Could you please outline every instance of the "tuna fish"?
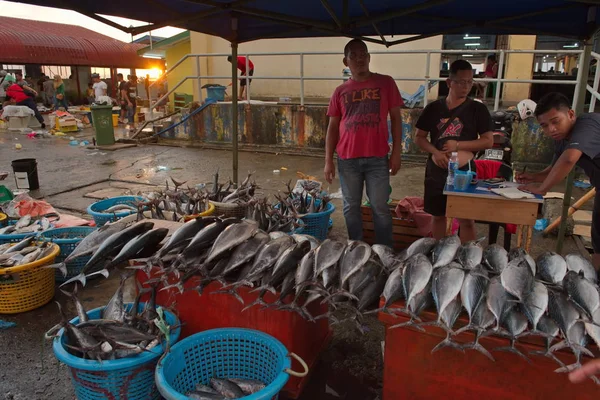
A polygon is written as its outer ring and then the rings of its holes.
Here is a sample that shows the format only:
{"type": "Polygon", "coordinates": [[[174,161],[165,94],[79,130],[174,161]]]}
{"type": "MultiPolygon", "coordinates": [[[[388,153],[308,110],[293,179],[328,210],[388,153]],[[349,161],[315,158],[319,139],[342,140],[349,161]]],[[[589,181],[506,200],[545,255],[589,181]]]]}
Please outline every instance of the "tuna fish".
{"type": "Polygon", "coordinates": [[[492,244],[486,248],[483,254],[483,260],[484,264],[488,266],[492,272],[500,274],[508,264],[508,254],[506,250],[502,247],[496,244],[492,244]]]}
{"type": "Polygon", "coordinates": [[[472,269],[481,263],[483,256],[483,249],[480,244],[481,240],[468,242],[460,247],[457,252],[456,259],[462,266],[468,269],[472,269]]]}
{"type": "Polygon", "coordinates": [[[580,309],[584,311],[587,317],[591,319],[593,314],[600,306],[600,294],[596,285],[584,277],[584,272],[582,271],[578,273],[573,271],[569,271],[563,280],[563,285],[569,297],[580,309]]]}
{"type": "Polygon", "coordinates": [[[511,261],[518,258],[524,258],[527,262],[534,276],[536,275],[536,265],[534,259],[522,248],[513,248],[515,249],[511,249],[509,253],[508,252],[509,261],[511,261]]]}
{"type": "Polygon", "coordinates": [[[444,347],[451,347],[464,352],[463,347],[457,343],[451,340],[452,334],[452,328],[459,316],[462,308],[460,302],[458,298],[454,298],[448,305],[441,316],[441,320],[446,328],[447,332],[446,338],[432,349],[431,354],[439,350],[444,347]]]}
{"type": "Polygon", "coordinates": [[[559,255],[553,252],[545,252],[537,258],[537,272],[541,279],[549,283],[560,284],[566,275],[567,269],[567,265],[564,259],[559,255]]]}
{"type": "Polygon", "coordinates": [[[480,344],[479,340],[483,332],[495,323],[495,319],[494,314],[489,309],[486,303],[484,294],[473,314],[472,318],[470,320],[470,324],[456,331],[456,335],[467,329],[474,329],[476,332],[475,340],[471,343],[463,345],[463,349],[472,349],[478,351],[493,361],[495,360],[491,353],[480,344]]]}
{"type": "Polygon", "coordinates": [[[505,351],[514,353],[521,357],[529,363],[532,362],[519,350],[515,346],[516,338],[527,329],[528,321],[524,315],[512,308],[511,310],[507,311],[502,318],[502,326],[508,331],[510,339],[510,346],[494,348],[495,351],[505,351]]]}
{"type": "Polygon", "coordinates": [[[521,309],[533,327],[533,332],[537,332],[539,322],[546,312],[548,305],[548,291],[545,285],[536,281],[533,285],[533,289],[521,304],[521,309]]]}
{"type": "Polygon", "coordinates": [[[534,277],[528,264],[524,258],[518,258],[509,262],[505,268],[502,271],[500,276],[502,285],[506,291],[517,298],[521,302],[527,297],[532,290],[534,281],[534,277]]]}
{"type": "Polygon", "coordinates": [[[346,283],[351,276],[359,271],[369,260],[371,256],[371,247],[366,243],[359,241],[349,241],[347,246],[340,260],[340,268],[341,288],[344,288],[346,283]]]}
{"type": "Polygon", "coordinates": [[[436,268],[448,265],[454,259],[459,248],[461,244],[460,240],[458,236],[449,236],[439,240],[433,249],[432,254],[432,258],[433,268],[436,268]]]}
{"type": "Polygon", "coordinates": [[[224,254],[244,242],[258,232],[258,224],[254,221],[248,220],[241,223],[230,225],[221,232],[214,242],[205,263],[208,263],[219,258],[224,254]]]}
{"type": "Polygon", "coordinates": [[[433,268],[428,258],[422,254],[417,254],[410,257],[406,260],[403,276],[403,281],[404,295],[405,293],[407,303],[410,303],[413,298],[419,293],[424,290],[430,280],[432,274],[433,268]]]}
{"type": "Polygon", "coordinates": [[[580,317],[579,313],[575,306],[569,300],[566,295],[558,291],[553,290],[549,290],[548,314],[557,324],[564,337],[567,337],[567,333],[580,317]]]}
{"type": "MultiPolygon", "coordinates": [[[[438,314],[437,324],[442,327],[442,316],[450,303],[454,301],[460,292],[463,284],[465,274],[462,269],[451,266],[444,267],[441,267],[435,270],[432,277],[432,292],[438,314]]],[[[451,330],[451,326],[446,325],[447,330],[451,330]]]]}
{"type": "Polygon", "coordinates": [[[545,351],[532,351],[528,354],[539,355],[547,357],[552,359],[560,365],[560,366],[564,366],[564,363],[557,358],[552,352],[550,347],[555,337],[559,336],[559,330],[558,326],[554,320],[546,315],[542,315],[537,325],[537,329],[541,332],[545,334],[545,351]]]}
{"type": "Polygon", "coordinates": [[[489,284],[486,295],[486,299],[489,310],[492,312],[497,322],[495,330],[499,330],[504,313],[511,309],[515,304],[511,302],[515,298],[505,290],[500,280],[499,276],[492,278],[489,284]]]}
{"type": "Polygon", "coordinates": [[[486,270],[480,265],[479,265],[470,272],[466,274],[460,293],[461,301],[469,316],[469,326],[472,325],[473,314],[479,305],[480,302],[484,299],[487,287],[489,281],[486,270]]]}
{"type": "Polygon", "coordinates": [[[211,386],[221,394],[227,398],[234,399],[241,398],[245,396],[242,390],[234,383],[226,379],[210,378],[210,382],[211,386]]]}
{"type": "Polygon", "coordinates": [[[325,239],[317,249],[315,255],[315,270],[316,276],[320,276],[324,270],[333,266],[338,262],[343,253],[346,246],[345,244],[331,239],[325,239]]]}
{"type": "Polygon", "coordinates": [[[379,258],[384,267],[387,271],[391,272],[392,266],[396,264],[399,261],[401,261],[401,256],[395,253],[393,249],[384,245],[376,244],[371,247],[372,248],[372,252],[376,254],[379,258]]]}
{"type": "Polygon", "coordinates": [[[435,246],[438,240],[431,238],[425,237],[420,239],[419,239],[412,243],[407,249],[404,255],[404,260],[416,254],[423,254],[428,256],[431,251],[435,246]]]}
{"type": "Polygon", "coordinates": [[[565,259],[567,266],[568,271],[573,271],[579,273],[579,271],[583,271],[584,277],[590,281],[596,284],[597,282],[597,273],[593,266],[589,260],[578,253],[574,253],[566,255],[565,259]]]}

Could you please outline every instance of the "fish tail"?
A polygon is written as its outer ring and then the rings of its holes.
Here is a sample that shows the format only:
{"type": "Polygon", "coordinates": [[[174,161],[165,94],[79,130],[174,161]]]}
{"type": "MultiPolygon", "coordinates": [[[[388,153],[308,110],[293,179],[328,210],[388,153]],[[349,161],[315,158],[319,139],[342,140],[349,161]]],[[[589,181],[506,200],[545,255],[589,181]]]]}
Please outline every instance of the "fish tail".
{"type": "Polygon", "coordinates": [[[79,281],[84,287],[86,284],[86,275],[83,273],[79,273],[79,274],[72,278],[66,281],[59,286],[62,287],[71,283],[79,281]]]}
{"type": "Polygon", "coordinates": [[[46,268],[59,269],[59,270],[63,275],[63,277],[66,277],[68,272],[67,269],[65,261],[60,263],[57,263],[49,265],[43,267],[41,268],[46,268]]]}
{"type": "Polygon", "coordinates": [[[550,347],[549,352],[553,353],[564,348],[569,347],[569,343],[565,340],[562,341],[550,347]]]}
{"type": "Polygon", "coordinates": [[[463,347],[459,344],[451,340],[448,336],[434,347],[431,352],[432,354],[437,351],[445,347],[449,347],[453,348],[462,352],[464,352],[464,351],[463,347]]]}
{"type": "Polygon", "coordinates": [[[422,327],[412,319],[409,321],[394,325],[391,326],[387,329],[393,329],[403,327],[412,327],[422,332],[425,332],[425,329],[422,327]]]}
{"type": "Polygon", "coordinates": [[[263,297],[259,297],[253,302],[248,305],[242,309],[242,311],[246,311],[246,310],[251,308],[256,305],[267,306],[267,305],[262,298],[263,297]]]}
{"type": "Polygon", "coordinates": [[[352,300],[358,301],[360,299],[353,294],[344,289],[340,289],[340,290],[334,292],[330,294],[321,301],[321,304],[326,304],[324,303],[330,302],[331,299],[337,296],[341,296],[346,297],[352,300]]]}
{"type": "Polygon", "coordinates": [[[524,359],[526,361],[531,364],[531,360],[524,354],[513,345],[509,346],[499,347],[493,349],[493,351],[501,351],[513,353],[524,359]]]}
{"type": "Polygon", "coordinates": [[[463,346],[461,346],[465,349],[470,349],[478,351],[491,360],[495,362],[495,358],[492,355],[487,349],[477,342],[472,342],[474,343],[467,344],[463,346]]]}
{"type": "MultiPolygon", "coordinates": [[[[108,278],[109,276],[109,271],[106,269],[102,269],[102,270],[86,275],[86,278],[91,278],[95,276],[101,275],[105,277],[103,278],[108,278]]],[[[121,280],[127,279],[128,277],[128,276],[124,278],[123,277],[122,275],[121,280]]]]}
{"type": "Polygon", "coordinates": [[[180,281],[178,282],[173,284],[167,285],[160,289],[159,291],[163,291],[173,289],[171,288],[176,288],[179,290],[180,294],[184,292],[184,288],[180,281]]]}
{"type": "Polygon", "coordinates": [[[579,362],[575,362],[575,363],[568,365],[563,366],[555,370],[554,371],[554,372],[559,373],[568,373],[576,369],[578,369],[582,367],[581,363],[579,362]]]}

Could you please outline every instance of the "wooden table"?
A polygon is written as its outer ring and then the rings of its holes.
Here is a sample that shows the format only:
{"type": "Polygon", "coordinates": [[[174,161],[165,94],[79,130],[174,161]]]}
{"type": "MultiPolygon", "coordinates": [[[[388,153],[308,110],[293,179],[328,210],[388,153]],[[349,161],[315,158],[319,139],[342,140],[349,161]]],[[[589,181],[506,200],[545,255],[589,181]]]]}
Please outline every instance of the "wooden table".
{"type": "Polygon", "coordinates": [[[482,183],[472,186],[465,192],[456,191],[450,186],[446,186],[443,193],[447,196],[446,217],[448,217],[448,234],[451,234],[452,218],[476,220],[485,222],[511,224],[517,225],[517,247],[524,247],[526,251],[530,250],[533,227],[538,215],[539,204],[543,204],[543,197],[537,194],[534,199],[507,199],[488,190],[482,183]]]}

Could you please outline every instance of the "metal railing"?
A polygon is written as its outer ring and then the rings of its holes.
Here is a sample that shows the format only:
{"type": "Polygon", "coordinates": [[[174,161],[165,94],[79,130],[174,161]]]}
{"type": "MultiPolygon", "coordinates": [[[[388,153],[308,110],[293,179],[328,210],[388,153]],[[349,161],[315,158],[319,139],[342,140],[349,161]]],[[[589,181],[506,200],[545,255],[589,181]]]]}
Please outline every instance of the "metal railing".
{"type": "MultiPolygon", "coordinates": [[[[471,54],[487,54],[494,53],[499,54],[498,61],[498,72],[496,78],[475,78],[474,82],[496,82],[494,101],[494,111],[499,109],[502,84],[510,83],[548,84],[575,85],[575,94],[572,108],[575,108],[580,88],[582,50],[509,50],[489,49],[485,50],[407,50],[385,51],[371,51],[370,55],[424,54],[426,58],[425,69],[426,75],[419,77],[392,76],[395,81],[405,81],[424,82],[425,88],[429,88],[429,82],[443,82],[448,78],[433,77],[429,75],[432,54],[463,54],[467,52],[471,54]],[[555,54],[578,55],[579,59],[578,75],[576,80],[537,79],[508,79],[502,78],[508,54],[555,54]]],[[[305,105],[305,81],[334,81],[342,79],[342,76],[304,76],[304,57],[331,55],[343,56],[343,52],[277,52],[269,53],[262,52],[260,53],[239,53],[246,58],[246,71],[249,71],[249,58],[281,56],[286,57],[299,56],[299,76],[259,76],[239,75],[237,79],[246,79],[246,100],[251,101],[249,79],[264,80],[287,80],[300,81],[300,104],[305,105]]],[[[166,99],[186,82],[191,80],[196,82],[200,101],[202,101],[202,79],[232,79],[232,76],[212,75],[201,75],[200,58],[217,57],[228,57],[230,53],[203,53],[201,54],[189,54],[185,56],[172,66],[165,74],[169,74],[188,59],[195,60],[197,75],[186,76],[160,98],[156,102],[152,107],[166,99]]],[[[593,111],[596,99],[600,100],[600,95],[597,90],[600,79],[600,75],[597,69],[593,87],[587,85],[586,89],[592,92],[593,101],[589,109],[593,111]]],[[[425,107],[428,103],[428,98],[425,92],[423,101],[425,107]]],[[[600,54],[592,53],[595,58],[600,59],[600,54]]]]}

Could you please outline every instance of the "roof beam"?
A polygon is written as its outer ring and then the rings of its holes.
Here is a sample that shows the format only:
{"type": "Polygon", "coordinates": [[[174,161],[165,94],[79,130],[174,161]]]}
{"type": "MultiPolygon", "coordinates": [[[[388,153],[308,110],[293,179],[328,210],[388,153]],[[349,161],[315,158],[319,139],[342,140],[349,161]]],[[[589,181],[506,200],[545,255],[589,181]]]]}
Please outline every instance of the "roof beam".
{"type": "Polygon", "coordinates": [[[93,13],[80,9],[75,8],[72,10],[88,17],[115,28],[127,33],[133,34],[132,31],[133,27],[126,27],[108,19],[93,13]]]}
{"type": "Polygon", "coordinates": [[[369,25],[373,23],[381,22],[399,17],[408,15],[431,8],[437,6],[446,4],[451,2],[455,0],[428,0],[429,1],[409,7],[405,8],[401,10],[386,12],[371,16],[367,17],[360,18],[350,22],[349,26],[359,27],[369,25]]]}
{"type": "Polygon", "coordinates": [[[258,17],[262,17],[279,22],[294,24],[317,28],[323,30],[333,31],[338,34],[342,33],[335,25],[324,23],[320,21],[312,19],[292,17],[292,16],[285,14],[277,13],[270,11],[263,10],[245,7],[233,7],[234,10],[240,13],[258,17]]]}
{"type": "MultiPolygon", "coordinates": [[[[381,39],[384,43],[386,47],[390,47],[384,36],[380,31],[378,28],[376,23],[372,23],[372,26],[375,31],[380,37],[381,39]]],[[[359,4],[364,12],[365,16],[369,17],[370,15],[368,10],[363,1],[364,0],[359,0],[359,4]]]]}
{"type": "Polygon", "coordinates": [[[340,28],[342,28],[342,24],[340,20],[337,16],[335,12],[327,0],[321,0],[321,3],[326,10],[337,25],[340,28]]]}

